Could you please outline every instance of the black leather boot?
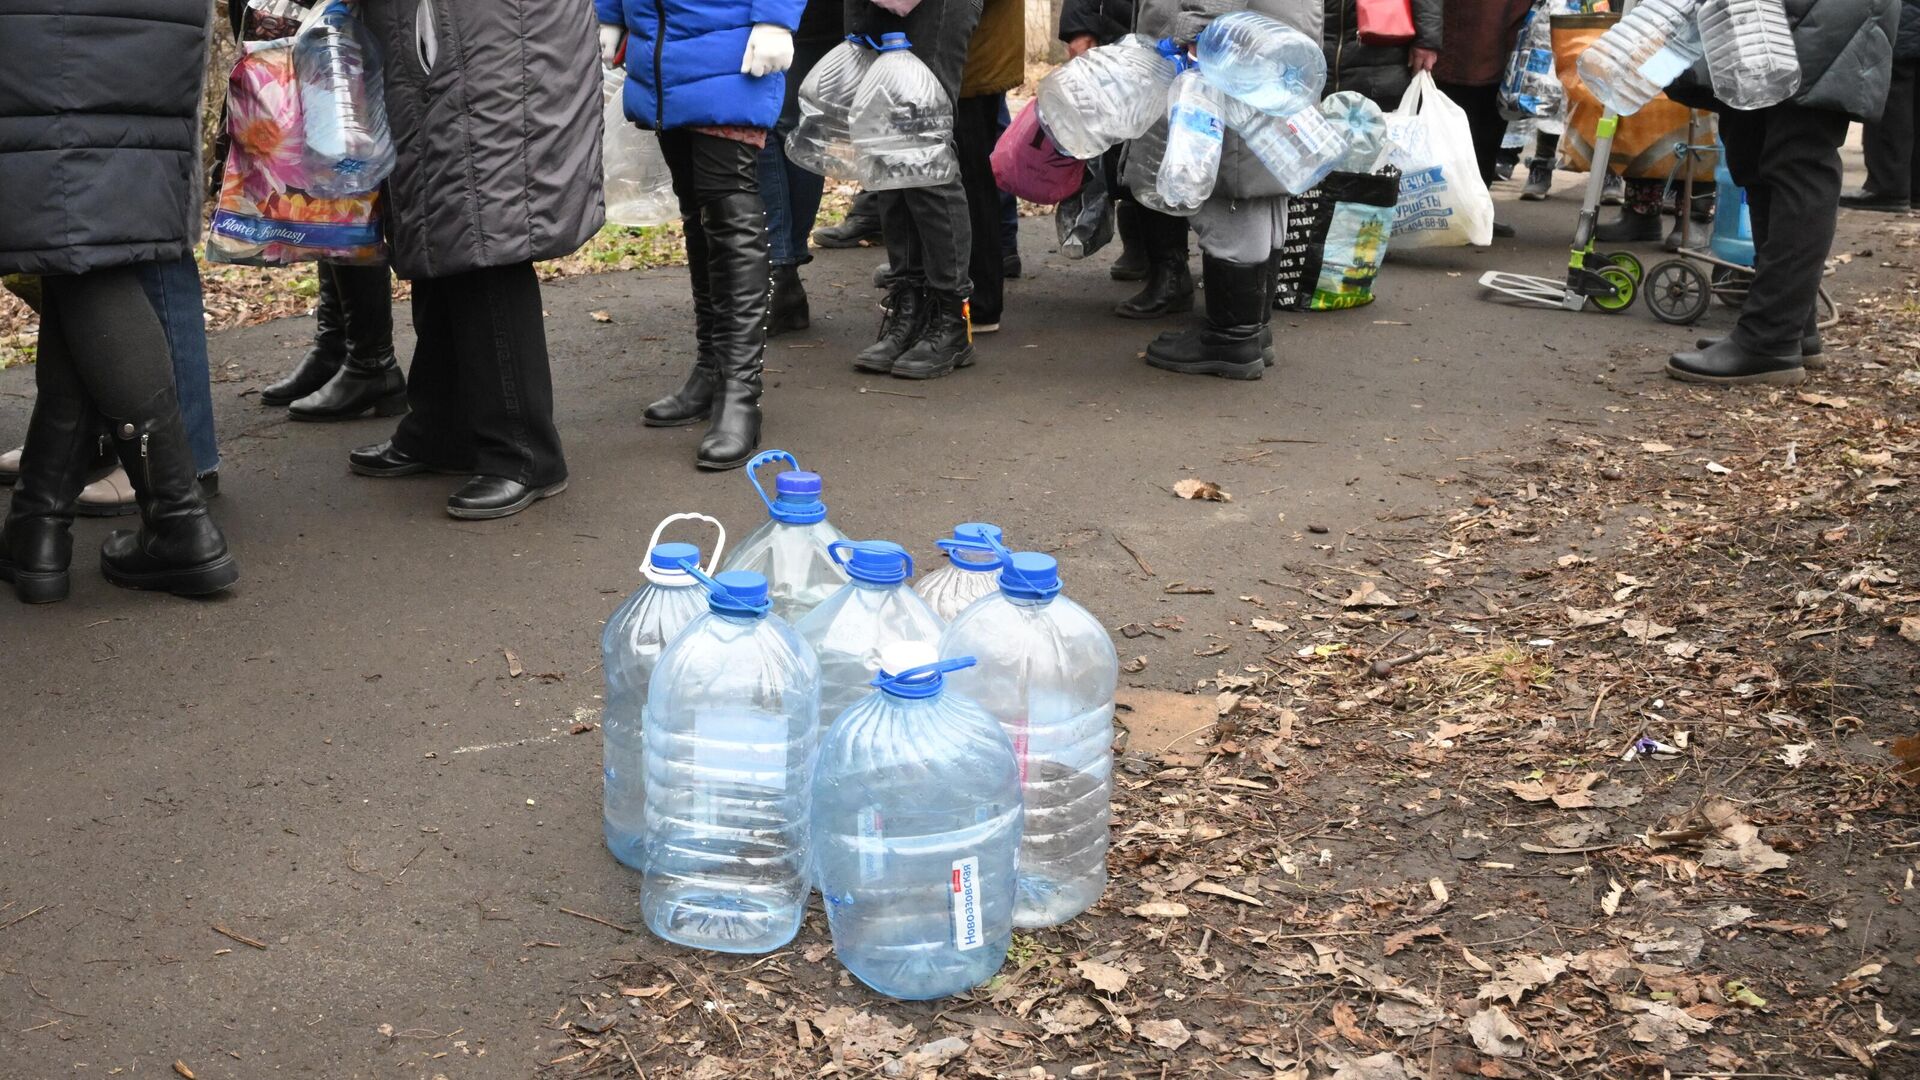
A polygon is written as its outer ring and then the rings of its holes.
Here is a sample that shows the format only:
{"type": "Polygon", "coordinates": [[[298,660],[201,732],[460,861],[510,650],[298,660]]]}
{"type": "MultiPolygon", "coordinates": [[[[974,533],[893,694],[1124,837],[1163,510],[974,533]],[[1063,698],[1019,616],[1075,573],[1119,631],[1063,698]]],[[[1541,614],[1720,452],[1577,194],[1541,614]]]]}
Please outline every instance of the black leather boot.
{"type": "Polygon", "coordinates": [[[1124,200],[1117,203],[1114,212],[1116,232],[1121,244],[1121,253],[1110,268],[1110,277],[1117,281],[1142,281],[1148,276],[1149,259],[1142,221],[1145,211],[1135,202],[1124,200]]]}
{"type": "Polygon", "coordinates": [[[32,412],[22,464],[4,525],[0,525],[0,580],[11,582],[19,599],[27,604],[49,603],[65,599],[69,595],[72,542],[70,532],[76,502],[97,452],[99,417],[83,399],[52,394],[43,385],[32,412]]]}
{"type": "Polygon", "coordinates": [[[713,356],[714,317],[711,296],[709,243],[699,215],[683,218],[690,284],[696,327],[696,354],[693,368],[680,390],[651,404],[643,414],[644,425],[651,427],[671,427],[686,426],[708,419],[719,380],[713,356]]]}
{"type": "Polygon", "coordinates": [[[713,398],[711,424],[697,451],[698,468],[717,471],[740,467],[758,450],[761,423],[760,402],[770,288],[770,270],[763,203],[758,195],[736,193],[704,204],[700,213],[709,248],[713,354],[719,381],[713,398]]]}
{"type": "Polygon", "coordinates": [[[339,371],[347,356],[347,322],[341,290],[335,276],[336,268],[325,262],[317,265],[319,292],[315,313],[316,329],[309,351],[290,373],[259,391],[258,399],[264,406],[283,407],[320,389],[339,371]]]}
{"type": "Polygon", "coordinates": [[[1692,352],[1677,353],[1670,357],[1666,370],[1670,377],[1685,382],[1725,385],[1801,385],[1807,377],[1802,354],[1797,348],[1781,353],[1764,353],[1747,350],[1729,337],[1692,352]]]}
{"type": "Polygon", "coordinates": [[[1266,365],[1262,343],[1262,319],[1273,299],[1267,260],[1257,264],[1240,264],[1203,256],[1203,272],[1205,276],[1206,325],[1199,329],[1161,336],[1147,347],[1146,364],[1160,369],[1191,374],[1209,374],[1233,379],[1250,380],[1262,378],[1266,365]]]}
{"type": "Polygon", "coordinates": [[[883,240],[877,193],[863,191],[855,197],[847,215],[840,224],[815,230],[812,238],[815,245],[824,248],[842,249],[879,244],[883,240]]]}
{"type": "Polygon", "coordinates": [[[897,280],[892,283],[885,305],[885,311],[876,341],[858,354],[853,365],[857,370],[881,374],[891,373],[899,359],[921,336],[928,314],[929,302],[923,285],[903,280],[897,280]]]}
{"type": "Polygon", "coordinates": [[[808,299],[796,265],[772,266],[772,295],[769,308],[767,333],[770,338],[784,332],[808,329],[810,325],[810,311],[808,299]]]}
{"type": "Polygon", "coordinates": [[[134,416],[106,417],[111,441],[136,491],[142,518],[141,529],[113,531],[101,547],[101,565],[105,577],[117,586],[192,596],[208,595],[228,588],[238,579],[238,568],[223,536],[208,514],[202,492],[195,480],[193,461],[173,388],[160,389],[134,416]]]}
{"type": "Polygon", "coordinates": [[[383,267],[331,266],[344,309],[347,332],[347,357],[333,377],[318,390],[291,403],[289,418],[302,421],[333,421],[353,419],[371,412],[384,418],[408,412],[405,378],[396,359],[392,339],[392,310],[390,273],[383,267]]]}
{"type": "Polygon", "coordinates": [[[975,358],[966,298],[953,294],[929,290],[927,317],[918,340],[895,362],[891,372],[895,377],[924,380],[944,376],[972,364],[975,358]]]}
{"type": "Polygon", "coordinates": [[[1138,294],[1116,306],[1115,314],[1125,318],[1152,319],[1193,310],[1195,285],[1189,268],[1188,225],[1186,219],[1141,209],[1143,239],[1149,260],[1145,286],[1138,294]]]}
{"type": "Polygon", "coordinates": [[[1660,211],[1657,205],[1649,209],[1643,209],[1630,206],[1625,207],[1620,218],[1610,222],[1602,222],[1595,227],[1594,236],[1597,241],[1608,243],[1648,243],[1661,241],[1664,236],[1660,211]]]}

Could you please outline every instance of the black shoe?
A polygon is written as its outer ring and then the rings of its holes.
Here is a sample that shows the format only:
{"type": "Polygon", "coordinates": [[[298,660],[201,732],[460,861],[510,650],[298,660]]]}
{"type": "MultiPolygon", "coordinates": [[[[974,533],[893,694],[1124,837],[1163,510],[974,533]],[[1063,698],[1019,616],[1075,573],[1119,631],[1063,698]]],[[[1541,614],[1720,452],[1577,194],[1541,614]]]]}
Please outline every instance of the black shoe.
{"type": "Polygon", "coordinates": [[[1520,194],[1520,199],[1524,201],[1543,201],[1549,197],[1553,178],[1553,169],[1551,164],[1536,159],[1530,163],[1527,180],[1520,194]]]}
{"type": "Polygon", "coordinates": [[[1496,220],[1492,227],[1492,237],[1497,238],[1514,238],[1518,235],[1515,227],[1509,223],[1496,220]]]}
{"type": "Polygon", "coordinates": [[[1594,230],[1594,240],[1604,243],[1648,243],[1661,241],[1665,235],[1659,210],[1640,211],[1629,208],[1622,211],[1621,217],[1613,221],[1599,223],[1594,230]]]}
{"type": "Polygon", "coordinates": [[[1023,263],[1020,254],[1015,253],[1004,255],[1002,265],[1003,280],[1014,280],[1023,277],[1023,263]]]}
{"type": "Polygon", "coordinates": [[[399,416],[409,411],[405,376],[390,355],[385,367],[365,368],[358,361],[350,360],[319,390],[296,401],[289,408],[289,418],[296,421],[325,422],[356,419],[369,413],[382,417],[399,416]]]}
{"type": "Polygon", "coordinates": [[[1683,226],[1677,221],[1666,234],[1661,243],[1662,250],[1671,253],[1679,253],[1683,247],[1683,226]]]}
{"type": "MultiPolygon", "coordinates": [[[[1817,330],[1801,338],[1802,365],[1809,371],[1825,371],[1828,366],[1824,356],[1824,341],[1822,336],[1817,330]]],[[[1699,337],[1696,341],[1696,349],[1705,350],[1727,339],[1725,335],[1699,337]]]]}
{"type": "MultiPolygon", "coordinates": [[[[64,600],[69,595],[72,542],[70,532],[76,502],[98,453],[100,417],[83,398],[64,398],[43,389],[34,403],[16,487],[12,495],[4,525],[0,525],[0,580],[11,582],[20,601],[34,605],[64,600]]],[[[41,363],[60,362],[42,355],[41,363]]]]}
{"type": "Polygon", "coordinates": [[[166,592],[182,596],[202,596],[224,591],[239,578],[239,570],[223,536],[207,511],[204,496],[195,476],[191,453],[172,386],[168,386],[132,415],[106,418],[111,442],[135,488],[143,521],[139,529],[113,531],[101,547],[101,569],[108,581],[120,587],[166,592]]]}
{"type": "Polygon", "coordinates": [[[929,303],[922,285],[905,281],[896,281],[889,293],[881,325],[875,342],[857,355],[853,365],[857,370],[879,374],[891,373],[897,361],[921,335],[928,313],[929,303]]]}
{"type": "Polygon", "coordinates": [[[652,403],[644,410],[643,423],[649,427],[680,427],[705,421],[710,415],[718,378],[713,359],[713,314],[711,295],[709,244],[697,214],[683,219],[689,273],[696,323],[696,354],[694,364],[681,389],[652,403]]]}
{"type": "Polygon", "coordinates": [[[817,229],[812,236],[813,243],[820,248],[841,249],[875,245],[881,241],[881,225],[877,216],[867,216],[850,213],[842,222],[834,226],[817,229]]]}
{"type": "Polygon", "coordinates": [[[289,374],[261,389],[258,399],[262,405],[283,407],[318,390],[328,382],[344,363],[348,354],[347,318],[345,298],[329,264],[317,264],[319,291],[315,314],[316,329],[309,351],[289,374]]]}
{"type": "Polygon", "coordinates": [[[810,325],[810,311],[808,299],[796,265],[780,265],[771,267],[772,290],[767,319],[767,336],[771,337],[785,332],[809,329],[810,325]]]}
{"type": "Polygon", "coordinates": [[[1264,314],[1270,312],[1273,301],[1271,261],[1246,265],[1203,256],[1207,323],[1202,328],[1162,335],[1146,349],[1146,364],[1159,369],[1188,374],[1205,374],[1240,380],[1261,379],[1267,365],[1262,335],[1264,314]]]}
{"type": "Polygon", "coordinates": [[[1776,355],[1752,353],[1729,340],[1724,339],[1697,351],[1676,353],[1670,359],[1666,369],[1670,377],[1686,382],[1726,385],[1742,385],[1753,384],[1790,386],[1804,383],[1807,377],[1802,355],[1797,352],[1776,355]]]}
{"type": "Polygon", "coordinates": [[[1894,195],[1884,194],[1863,187],[1844,191],[1839,198],[1839,205],[1846,208],[1880,212],[1905,213],[1913,209],[1910,200],[1894,195]]]}
{"type": "Polygon", "coordinates": [[[321,386],[290,403],[289,418],[304,421],[331,421],[352,419],[372,412],[380,416],[397,416],[408,411],[405,380],[395,357],[392,336],[391,276],[386,266],[347,266],[323,264],[323,281],[331,282],[345,326],[345,359],[336,372],[321,386]]]}
{"type": "Polygon", "coordinates": [[[1495,176],[1497,181],[1508,181],[1512,179],[1517,167],[1517,161],[1510,161],[1502,160],[1495,163],[1495,176]]]}
{"type": "Polygon", "coordinates": [[[448,474],[458,474],[467,470],[436,466],[407,454],[397,448],[389,440],[353,450],[349,455],[349,468],[354,475],[375,478],[394,478],[429,472],[448,474]]]}
{"type": "Polygon", "coordinates": [[[557,495],[566,490],[569,483],[564,479],[549,485],[534,487],[500,477],[480,475],[471,478],[448,498],[446,510],[450,517],[465,520],[490,520],[511,516],[524,510],[535,502],[557,495]]]}
{"type": "Polygon", "coordinates": [[[1121,244],[1120,256],[1110,267],[1110,277],[1117,281],[1139,281],[1147,278],[1150,262],[1143,218],[1147,212],[1135,202],[1121,201],[1115,208],[1116,231],[1121,244]]]}
{"type": "Polygon", "coordinates": [[[1114,313],[1124,318],[1151,319],[1191,311],[1193,307],[1195,286],[1188,264],[1188,220],[1176,216],[1155,213],[1141,209],[1139,213],[1140,244],[1148,259],[1146,282],[1141,292],[1116,306],[1114,313]]]}
{"type": "Polygon", "coordinates": [[[928,313],[920,336],[893,364],[891,372],[895,377],[920,380],[942,377],[972,364],[975,358],[966,300],[958,295],[929,291],[928,313]]]}
{"type": "Polygon", "coordinates": [[[700,213],[709,248],[714,364],[718,379],[712,405],[710,425],[697,450],[696,465],[703,470],[724,470],[742,466],[758,449],[761,426],[762,367],[765,354],[769,267],[764,215],[758,195],[736,194],[706,203],[700,213]]]}

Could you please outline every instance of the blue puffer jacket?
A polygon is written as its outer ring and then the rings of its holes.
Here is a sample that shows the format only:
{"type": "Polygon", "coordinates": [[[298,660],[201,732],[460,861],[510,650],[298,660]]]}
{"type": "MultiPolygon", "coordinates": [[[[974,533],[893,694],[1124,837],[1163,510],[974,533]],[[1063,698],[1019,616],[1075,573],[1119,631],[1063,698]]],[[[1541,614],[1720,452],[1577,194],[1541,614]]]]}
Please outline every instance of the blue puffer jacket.
{"type": "Polygon", "coordinates": [[[807,0],[594,0],[600,23],[624,26],[628,32],[623,100],[626,116],[643,126],[661,130],[693,126],[735,125],[772,128],[778,119],[784,95],[784,73],[755,78],[739,72],[752,26],[769,22],[795,31],[807,0]]]}

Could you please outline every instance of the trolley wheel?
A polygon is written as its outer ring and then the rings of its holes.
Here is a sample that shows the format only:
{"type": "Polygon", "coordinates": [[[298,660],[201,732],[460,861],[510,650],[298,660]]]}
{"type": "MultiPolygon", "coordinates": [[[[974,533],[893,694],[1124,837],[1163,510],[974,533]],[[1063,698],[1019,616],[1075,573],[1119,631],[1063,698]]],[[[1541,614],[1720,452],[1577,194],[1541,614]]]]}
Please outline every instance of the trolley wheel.
{"type": "Polygon", "coordinates": [[[1690,262],[1680,259],[1663,261],[1653,267],[1647,279],[1641,285],[1647,305],[1659,321],[1674,325],[1690,325],[1698,321],[1710,307],[1713,295],[1707,275],[1690,262]]]}
{"type": "Polygon", "coordinates": [[[1618,266],[1609,265],[1598,270],[1596,274],[1616,291],[1612,298],[1599,296],[1589,297],[1596,307],[1605,313],[1616,313],[1626,310],[1633,304],[1638,291],[1635,279],[1628,271],[1618,266]]]}
{"type": "Polygon", "coordinates": [[[1715,267],[1712,274],[1713,296],[1729,307],[1739,307],[1744,304],[1752,279],[1752,271],[1727,267],[1715,267]]]}
{"type": "Polygon", "coordinates": [[[1604,253],[1601,257],[1608,262],[1625,270],[1631,275],[1637,285],[1644,280],[1645,271],[1642,262],[1633,254],[1623,251],[1604,253]]]}

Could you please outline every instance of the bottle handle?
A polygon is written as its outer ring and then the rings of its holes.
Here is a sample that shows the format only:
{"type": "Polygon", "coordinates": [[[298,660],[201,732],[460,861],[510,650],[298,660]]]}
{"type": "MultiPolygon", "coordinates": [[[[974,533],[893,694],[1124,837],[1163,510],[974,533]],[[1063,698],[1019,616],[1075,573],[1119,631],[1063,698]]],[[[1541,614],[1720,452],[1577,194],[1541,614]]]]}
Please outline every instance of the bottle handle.
{"type": "Polygon", "coordinates": [[[993,555],[993,564],[997,566],[1005,565],[1001,550],[988,540],[971,540],[957,537],[937,540],[935,545],[948,554],[963,552],[976,554],[985,553],[993,555]]]}
{"type": "Polygon", "coordinates": [[[881,689],[907,683],[936,674],[942,675],[976,666],[978,662],[974,656],[963,656],[938,661],[889,675],[884,672],[879,673],[868,685],[881,689]]]}
{"type": "Polygon", "coordinates": [[[652,553],[659,544],[664,530],[672,523],[685,520],[694,520],[703,521],[713,526],[717,533],[717,541],[710,559],[707,564],[707,573],[711,574],[719,564],[726,542],[726,531],[724,525],[713,517],[701,513],[688,512],[672,514],[660,521],[653,532],[645,551],[643,558],[642,568],[650,566],[652,553]]]}
{"type": "Polygon", "coordinates": [[[748,604],[741,600],[738,595],[701,569],[696,561],[691,559],[682,559],[680,563],[680,568],[690,574],[711,594],[725,598],[742,607],[763,615],[771,609],[771,599],[755,604],[748,604]]]}
{"type": "Polygon", "coordinates": [[[800,469],[797,459],[789,452],[782,450],[767,450],[755,455],[746,465],[747,475],[755,490],[771,514],[774,508],[773,500],[769,499],[759,478],[758,473],[763,466],[771,462],[784,461],[794,470],[800,469]]]}
{"type": "Polygon", "coordinates": [[[1018,581],[1032,588],[1032,582],[1022,576],[1014,566],[1011,559],[1012,553],[1002,542],[987,537],[986,542],[999,560],[1003,583],[1010,574],[1018,581]]]}
{"type": "MultiPolygon", "coordinates": [[[[861,550],[866,541],[841,540],[828,543],[827,548],[830,559],[838,566],[846,569],[846,560],[841,553],[841,548],[849,551],[861,550]]],[[[915,565],[911,553],[902,552],[902,556],[905,561],[907,578],[912,578],[915,573],[915,565]]]]}

